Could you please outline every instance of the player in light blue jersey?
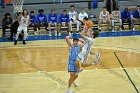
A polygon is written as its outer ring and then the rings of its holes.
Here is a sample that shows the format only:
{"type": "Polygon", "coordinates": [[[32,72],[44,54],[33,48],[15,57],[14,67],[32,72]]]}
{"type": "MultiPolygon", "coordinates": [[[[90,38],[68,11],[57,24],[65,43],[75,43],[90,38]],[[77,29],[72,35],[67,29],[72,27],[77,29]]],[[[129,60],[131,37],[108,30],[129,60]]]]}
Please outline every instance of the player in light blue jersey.
{"type": "Polygon", "coordinates": [[[70,89],[72,82],[76,87],[77,85],[74,81],[77,79],[79,70],[78,68],[80,68],[80,64],[76,64],[75,62],[76,62],[77,55],[79,54],[82,49],[83,45],[84,47],[84,43],[85,42],[81,41],[82,43],[80,45],[78,44],[79,40],[78,38],[74,38],[73,40],[73,44],[69,41],[71,41],[71,37],[69,36],[67,36],[66,39],[67,44],[68,44],[70,52],[69,50],[69,57],[68,61],[69,59],[68,66],[68,71],[70,74],[70,78],[68,82],[68,88],[67,93],[72,93],[72,91],[70,89]],[[77,69],[76,65],[79,66],[77,69]]]}

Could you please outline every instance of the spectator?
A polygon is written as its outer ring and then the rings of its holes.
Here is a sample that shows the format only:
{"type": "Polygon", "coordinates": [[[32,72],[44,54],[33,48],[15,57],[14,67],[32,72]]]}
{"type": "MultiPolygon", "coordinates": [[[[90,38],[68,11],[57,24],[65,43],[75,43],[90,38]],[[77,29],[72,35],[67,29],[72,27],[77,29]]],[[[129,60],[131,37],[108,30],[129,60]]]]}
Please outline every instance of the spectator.
{"type": "Polygon", "coordinates": [[[6,13],[4,18],[2,20],[2,33],[3,31],[2,35],[4,38],[5,34],[5,31],[6,29],[10,29],[10,33],[11,31],[11,26],[13,22],[13,20],[10,14],[11,13],[6,13]]]}
{"type": "Polygon", "coordinates": [[[45,10],[42,9],[38,10],[39,14],[37,15],[37,19],[38,29],[39,29],[39,31],[41,26],[45,26],[46,31],[47,29],[47,18],[45,13],[44,15],[44,11],[45,10]]]}
{"type": "Polygon", "coordinates": [[[76,30],[79,31],[79,26],[80,24],[78,20],[76,19],[78,19],[78,15],[74,8],[76,6],[72,5],[71,4],[69,13],[70,19],[70,29],[72,32],[72,25],[75,24],[76,24],[77,28],[76,30]]]}
{"type": "Polygon", "coordinates": [[[83,8],[82,7],[81,11],[78,16],[79,22],[80,27],[82,25],[84,25],[83,20],[85,17],[88,18],[88,14],[85,12],[83,8]]]}
{"type": "Polygon", "coordinates": [[[30,22],[29,27],[34,27],[34,34],[37,35],[37,21],[36,17],[33,10],[32,12],[31,10],[30,15],[30,22]]]}
{"type": "Polygon", "coordinates": [[[126,22],[130,23],[129,24],[129,29],[131,29],[131,17],[130,19],[131,15],[130,17],[130,10],[129,12],[128,8],[125,8],[121,13],[122,25],[122,29],[124,29],[123,23],[126,22]]]}
{"type": "Polygon", "coordinates": [[[57,36],[57,31],[56,33],[57,29],[57,14],[56,14],[54,9],[52,9],[51,12],[48,17],[48,24],[49,32],[49,36],[51,36],[51,26],[55,26],[55,36],[57,36]]]}
{"type": "Polygon", "coordinates": [[[111,24],[110,19],[110,15],[106,8],[107,7],[103,7],[103,10],[100,12],[99,17],[99,29],[101,32],[101,24],[108,24],[108,28],[110,31],[111,27],[110,29],[111,24]]]}
{"type": "Polygon", "coordinates": [[[140,13],[139,6],[138,6],[132,11],[132,16],[131,17],[133,32],[135,29],[134,25],[135,23],[136,22],[140,22],[140,13]]]}
{"type": "Polygon", "coordinates": [[[59,19],[58,23],[59,21],[58,31],[58,35],[61,36],[60,30],[63,25],[63,27],[67,26],[69,34],[70,35],[71,35],[70,30],[70,19],[68,13],[67,15],[67,10],[63,10],[63,12],[64,13],[60,14],[58,21],[59,19]]]}
{"type": "Polygon", "coordinates": [[[120,26],[120,31],[122,31],[121,26],[122,28],[122,25],[121,14],[118,7],[116,7],[115,11],[112,12],[112,32],[114,32],[114,27],[116,22],[119,22],[120,26]]]}

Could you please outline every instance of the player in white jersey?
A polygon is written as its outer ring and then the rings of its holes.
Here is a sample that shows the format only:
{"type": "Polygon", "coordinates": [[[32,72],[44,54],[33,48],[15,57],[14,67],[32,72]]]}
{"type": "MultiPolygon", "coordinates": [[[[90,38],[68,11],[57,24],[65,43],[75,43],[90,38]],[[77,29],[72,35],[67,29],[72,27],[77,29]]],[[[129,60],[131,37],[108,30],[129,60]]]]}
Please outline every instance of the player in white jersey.
{"type": "Polygon", "coordinates": [[[26,45],[26,42],[25,41],[27,37],[28,33],[27,32],[27,28],[29,24],[30,20],[30,18],[28,14],[28,11],[25,9],[24,8],[22,15],[18,17],[19,25],[18,27],[16,36],[14,44],[15,46],[17,43],[18,37],[21,31],[23,30],[24,33],[23,44],[26,45]]]}
{"type": "Polygon", "coordinates": [[[112,32],[114,32],[114,27],[116,22],[119,22],[120,27],[120,31],[122,31],[122,28],[121,30],[122,25],[121,14],[118,7],[117,8],[116,6],[115,11],[112,12],[112,17],[111,15],[112,23],[112,32]]]}
{"type": "Polygon", "coordinates": [[[76,19],[78,19],[78,15],[76,11],[75,12],[74,7],[76,6],[72,5],[70,6],[70,10],[68,14],[69,14],[70,18],[70,29],[72,32],[72,25],[75,24],[76,24],[77,28],[76,30],[79,31],[79,28],[80,24],[78,20],[76,19]]]}
{"type": "Polygon", "coordinates": [[[99,17],[99,30],[101,30],[101,24],[108,24],[108,28],[110,31],[111,27],[110,29],[111,24],[110,19],[110,15],[106,8],[107,7],[103,7],[103,11],[100,12],[99,17]]]}
{"type": "Polygon", "coordinates": [[[81,65],[82,67],[86,67],[97,64],[97,62],[98,62],[100,57],[100,53],[98,52],[96,53],[91,51],[91,48],[95,41],[95,38],[98,37],[98,31],[94,31],[93,34],[92,32],[90,36],[87,36],[87,33],[84,31],[82,31],[81,34],[82,37],[85,42],[85,44],[83,48],[82,47],[82,51],[78,54],[76,62],[78,64],[81,60],[81,65]],[[87,63],[88,59],[91,53],[92,56],[93,55],[95,55],[97,58],[98,59],[91,62],[87,63]]]}
{"type": "Polygon", "coordinates": [[[99,35],[98,31],[96,31],[92,32],[91,28],[93,27],[90,25],[88,25],[92,23],[88,21],[91,21],[89,19],[85,17],[83,21],[84,25],[85,23],[83,31],[82,30],[81,35],[85,43],[84,48],[83,46],[82,50],[78,55],[76,60],[76,64],[80,64],[79,63],[81,60],[81,65],[82,67],[86,67],[97,64],[97,62],[98,62],[100,57],[100,53],[95,53],[91,51],[91,48],[94,43],[96,37],[98,37],[98,33],[99,35]],[[97,58],[97,60],[95,60],[89,63],[87,63],[88,59],[90,54],[95,55],[97,58]]]}

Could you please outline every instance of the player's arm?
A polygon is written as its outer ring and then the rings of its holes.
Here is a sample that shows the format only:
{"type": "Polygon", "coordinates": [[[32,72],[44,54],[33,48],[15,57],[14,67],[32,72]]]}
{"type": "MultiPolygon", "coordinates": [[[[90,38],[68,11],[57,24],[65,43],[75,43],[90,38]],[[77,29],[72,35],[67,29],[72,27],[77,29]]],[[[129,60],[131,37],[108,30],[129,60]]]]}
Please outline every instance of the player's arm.
{"type": "Polygon", "coordinates": [[[79,39],[80,43],[81,41],[80,48],[82,52],[82,49],[85,44],[85,42],[81,39],[79,39]]]}
{"type": "Polygon", "coordinates": [[[86,39],[87,40],[89,39],[85,36],[87,35],[86,31],[83,30],[80,34],[82,38],[86,39]]]}
{"type": "Polygon", "coordinates": [[[101,13],[101,11],[99,15],[99,20],[102,20],[101,13]]]}
{"type": "Polygon", "coordinates": [[[72,47],[71,40],[70,42],[71,38],[70,36],[66,36],[66,41],[69,47],[72,47]]]}
{"type": "Polygon", "coordinates": [[[108,11],[107,14],[107,19],[110,19],[110,15],[108,11]]]}

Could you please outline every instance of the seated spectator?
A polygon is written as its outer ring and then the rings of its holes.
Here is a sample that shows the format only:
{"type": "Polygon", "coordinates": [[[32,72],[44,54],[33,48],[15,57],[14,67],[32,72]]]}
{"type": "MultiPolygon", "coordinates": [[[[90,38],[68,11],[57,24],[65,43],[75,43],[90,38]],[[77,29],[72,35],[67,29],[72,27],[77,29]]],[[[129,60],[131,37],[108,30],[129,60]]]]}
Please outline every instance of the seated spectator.
{"type": "Polygon", "coordinates": [[[4,18],[2,20],[2,33],[3,31],[2,35],[4,38],[5,34],[5,31],[6,29],[10,29],[10,33],[11,31],[11,26],[13,22],[13,20],[10,14],[11,13],[6,13],[4,18]]]}
{"type": "Polygon", "coordinates": [[[65,25],[68,29],[69,35],[71,35],[70,30],[70,19],[68,13],[67,15],[67,10],[63,10],[63,12],[64,13],[60,14],[58,21],[59,24],[58,29],[58,35],[61,36],[60,30],[62,26],[65,27],[65,25]]]}
{"type": "Polygon", "coordinates": [[[85,12],[83,8],[82,7],[81,11],[78,16],[78,19],[80,23],[80,25],[84,25],[83,22],[83,20],[85,17],[88,18],[88,14],[85,12]]]}
{"type": "Polygon", "coordinates": [[[44,15],[44,11],[45,10],[42,9],[38,10],[39,14],[37,14],[37,20],[38,28],[40,31],[40,27],[45,26],[46,31],[47,29],[47,18],[45,13],[44,15]]]}
{"type": "Polygon", "coordinates": [[[111,30],[111,29],[110,25],[111,27],[110,15],[106,8],[107,7],[103,7],[103,10],[100,12],[99,17],[99,29],[101,32],[101,24],[108,24],[108,29],[111,30]]]}
{"type": "Polygon", "coordinates": [[[111,17],[112,21],[112,32],[114,32],[114,27],[116,22],[119,22],[120,26],[120,31],[122,31],[121,26],[122,28],[122,25],[121,14],[118,7],[116,7],[115,11],[112,12],[112,19],[111,17]]]}
{"type": "Polygon", "coordinates": [[[138,5],[132,12],[132,14],[131,18],[133,31],[135,30],[134,24],[136,23],[134,22],[140,22],[140,9],[138,5]]]}
{"type": "Polygon", "coordinates": [[[30,15],[30,22],[29,27],[34,27],[34,34],[37,35],[37,31],[36,33],[37,29],[36,17],[33,10],[32,12],[31,10],[30,15]]]}
{"type": "Polygon", "coordinates": [[[131,29],[131,21],[130,16],[131,18],[130,14],[130,10],[129,12],[128,8],[125,8],[121,13],[122,25],[122,29],[124,29],[123,23],[128,22],[129,24],[129,29],[131,29]]]}
{"type": "Polygon", "coordinates": [[[52,9],[51,12],[48,17],[48,24],[49,32],[49,36],[51,36],[51,26],[55,26],[55,36],[57,36],[57,31],[56,33],[57,29],[57,14],[56,14],[54,9],[52,9]]]}
{"type": "Polygon", "coordinates": [[[74,5],[72,5],[71,4],[69,13],[70,19],[70,29],[72,32],[72,25],[75,24],[77,25],[77,27],[76,31],[79,31],[79,26],[80,24],[78,20],[76,19],[78,19],[78,15],[76,11],[74,9],[74,5]]]}

